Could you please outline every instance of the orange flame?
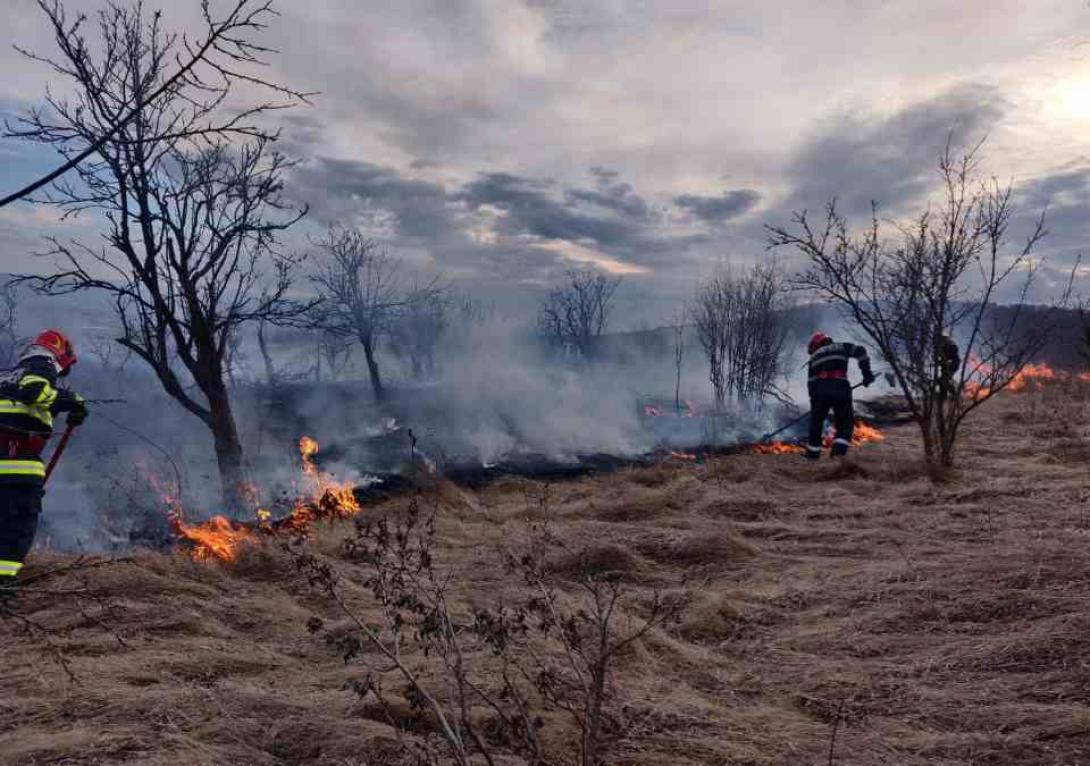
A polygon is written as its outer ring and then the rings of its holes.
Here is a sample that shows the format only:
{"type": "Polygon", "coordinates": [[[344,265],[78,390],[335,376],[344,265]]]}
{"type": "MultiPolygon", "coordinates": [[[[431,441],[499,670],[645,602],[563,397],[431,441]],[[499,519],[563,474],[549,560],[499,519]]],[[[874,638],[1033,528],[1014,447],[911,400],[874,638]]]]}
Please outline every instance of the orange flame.
{"type": "MultiPolygon", "coordinates": [[[[753,445],[751,452],[755,454],[801,454],[805,452],[804,446],[797,443],[781,441],[772,442],[753,445]]],[[[881,431],[862,420],[856,420],[853,428],[852,445],[857,446],[867,442],[880,441],[885,438],[881,431]]],[[[834,431],[831,427],[823,436],[823,447],[827,449],[831,447],[834,436],[834,431]]]]}
{"type": "MultiPolygon", "coordinates": [[[[1035,390],[1047,382],[1067,380],[1073,380],[1085,383],[1090,381],[1090,372],[1086,371],[1074,373],[1055,370],[1045,363],[1031,363],[1022,368],[1018,373],[1013,376],[1004,390],[1015,393],[1027,390],[1035,390]]],[[[965,388],[966,395],[972,399],[980,399],[989,396],[992,389],[977,381],[967,381],[965,388]]],[[[994,370],[991,366],[981,363],[976,363],[975,368],[979,374],[987,376],[994,370]]]]}
{"type": "Polygon", "coordinates": [[[861,420],[857,420],[854,425],[852,441],[852,444],[856,446],[866,442],[877,441],[882,441],[885,437],[883,433],[878,429],[861,420]]]}
{"type": "Polygon", "coordinates": [[[237,559],[240,546],[255,540],[258,531],[270,533],[285,531],[304,536],[308,533],[313,522],[320,519],[352,517],[363,510],[355,496],[352,482],[338,482],[329,474],[320,470],[314,463],[314,457],[318,450],[318,443],[310,436],[302,436],[298,444],[306,493],[296,498],[288,515],[280,520],[272,520],[272,513],[260,505],[260,494],[256,485],[248,483],[240,487],[240,496],[253,508],[256,522],[238,522],[219,515],[201,523],[189,524],[185,522],[177,489],[166,488],[154,477],[148,478],[167,506],[170,525],[173,535],[189,544],[189,555],[198,560],[216,559],[229,562],[237,559]]]}
{"type": "Polygon", "coordinates": [[[780,441],[776,441],[765,444],[760,444],[754,445],[752,451],[757,454],[800,454],[805,451],[804,447],[798,444],[780,441]]]}
{"type": "Polygon", "coordinates": [[[669,459],[678,460],[686,462],[697,461],[697,455],[690,453],[671,451],[668,456],[669,459]]]}

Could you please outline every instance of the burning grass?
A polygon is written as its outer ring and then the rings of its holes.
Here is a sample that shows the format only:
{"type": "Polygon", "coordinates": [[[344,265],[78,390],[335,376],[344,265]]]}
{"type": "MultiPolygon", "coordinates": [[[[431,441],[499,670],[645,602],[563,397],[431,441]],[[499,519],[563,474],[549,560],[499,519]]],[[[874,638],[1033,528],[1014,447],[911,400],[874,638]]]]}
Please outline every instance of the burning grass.
{"type": "MultiPolygon", "coordinates": [[[[1090,579],[1085,502],[1090,486],[1084,462],[1062,458],[1090,439],[1090,402],[1061,403],[1052,392],[1027,390],[1024,396],[998,397],[966,425],[958,472],[936,487],[918,471],[918,434],[913,426],[893,428],[853,457],[856,473],[826,461],[813,465],[754,454],[710,456],[700,463],[648,467],[551,485],[521,480],[475,490],[428,488],[438,502],[438,556],[451,568],[457,605],[502,602],[523,587],[503,566],[499,552],[517,544],[531,517],[584,553],[553,563],[567,574],[616,572],[645,601],[658,589],[685,601],[678,625],[655,630],[622,656],[611,684],[609,764],[694,766],[711,763],[781,764],[828,763],[833,729],[836,764],[1075,764],[1088,762],[1090,751],[1090,642],[1086,642],[1090,579]],[[1019,454],[1026,435],[1006,415],[1030,412],[1039,426],[1071,422],[1076,433],[1019,454]]],[[[78,686],[41,655],[41,645],[5,623],[4,727],[0,727],[0,763],[278,764],[410,764],[402,743],[425,741],[432,727],[399,688],[387,689],[388,708],[350,691],[367,679],[368,666],[343,662],[344,644],[354,629],[310,589],[276,546],[241,545],[232,561],[215,567],[186,555],[149,553],[87,574],[98,590],[119,604],[108,620],[126,643],[122,647],[86,616],[42,592],[26,592],[19,603],[35,622],[60,631],[78,686]]],[[[355,584],[363,566],[342,545],[352,522],[337,517],[308,527],[309,551],[355,584]]],[[[574,729],[568,719],[546,712],[540,733],[556,753],[569,754],[574,729]]],[[[346,599],[368,621],[382,618],[364,588],[346,587],[346,599]]],[[[367,514],[402,514],[408,500],[395,497],[368,507],[367,514]]],[[[411,656],[414,666],[437,683],[435,657],[411,656]]],[[[64,560],[36,555],[29,574],[64,560]]]]}
{"type": "Polygon", "coordinates": [[[192,557],[198,560],[213,559],[228,562],[236,561],[241,548],[260,539],[263,535],[288,534],[305,538],[316,521],[350,518],[362,511],[353,483],[337,481],[332,475],[320,470],[314,462],[319,446],[310,436],[302,436],[298,442],[302,481],[297,487],[301,493],[293,502],[287,514],[278,518],[260,502],[260,488],[250,485],[242,493],[252,507],[253,521],[238,521],[219,514],[204,522],[192,523],[185,522],[185,514],[177,487],[168,487],[156,478],[151,478],[165,505],[172,532],[182,542],[192,557]]]}
{"type": "MultiPolygon", "coordinates": [[[[757,454],[804,454],[806,450],[803,444],[799,442],[781,441],[775,441],[767,443],[760,443],[753,446],[750,450],[757,454]]],[[[867,442],[881,441],[884,437],[879,429],[861,419],[855,420],[851,442],[854,447],[858,447],[867,442]]],[[[823,449],[830,449],[835,435],[835,430],[830,425],[823,437],[823,449]]]]}

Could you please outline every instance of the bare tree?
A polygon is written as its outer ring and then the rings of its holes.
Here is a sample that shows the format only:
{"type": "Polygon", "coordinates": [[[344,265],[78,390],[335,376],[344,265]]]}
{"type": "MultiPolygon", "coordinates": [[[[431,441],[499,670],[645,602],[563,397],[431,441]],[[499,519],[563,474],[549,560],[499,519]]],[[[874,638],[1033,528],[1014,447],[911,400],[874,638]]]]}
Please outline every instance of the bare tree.
{"type": "Polygon", "coordinates": [[[379,342],[392,331],[398,314],[404,304],[400,288],[400,263],[378,247],[376,243],[355,230],[332,225],[324,239],[317,241],[319,271],[313,278],[322,301],[318,308],[317,326],[341,336],[355,337],[363,348],[374,396],[380,402],[386,396],[376,356],[379,342]]]}
{"type": "Polygon", "coordinates": [[[320,382],[323,378],[323,364],[330,381],[337,381],[347,368],[351,358],[353,340],[342,335],[319,328],[317,336],[314,372],[315,380],[320,382]]]}
{"type": "MultiPolygon", "coordinates": [[[[0,207],[28,197],[93,156],[122,129],[127,126],[149,106],[170,91],[206,79],[210,72],[225,80],[247,80],[265,85],[269,84],[235,70],[240,63],[259,63],[254,55],[264,50],[245,41],[244,35],[264,25],[264,19],[273,13],[271,1],[237,0],[229,12],[221,20],[212,18],[207,0],[203,0],[201,5],[206,27],[204,34],[195,40],[183,39],[184,56],[179,55],[176,70],[156,84],[155,88],[144,91],[139,101],[126,105],[94,140],[83,148],[66,154],[67,158],[58,168],[16,191],[0,199],[0,207]]],[[[57,0],[38,0],[39,7],[46,13],[57,35],[77,41],[79,28],[87,18],[81,14],[70,26],[63,5],[57,0]]],[[[41,59],[27,50],[16,48],[31,58],[44,61],[56,70],[55,61],[41,59]]],[[[116,6],[111,4],[105,13],[116,13],[116,6]]],[[[283,92],[304,98],[312,94],[283,92]]],[[[169,138],[169,133],[159,137],[169,138]]]]}
{"type": "Polygon", "coordinates": [[[709,363],[709,378],[713,386],[717,407],[722,409],[729,399],[740,404],[779,394],[774,382],[783,372],[783,354],[789,330],[785,317],[788,301],[784,276],[776,266],[758,264],[739,276],[726,268],[698,287],[692,313],[697,336],[709,363]]]}
{"type": "Polygon", "coordinates": [[[270,348],[268,333],[270,324],[267,318],[258,318],[256,335],[265,373],[265,381],[268,386],[272,387],[276,387],[280,381],[280,376],[274,362],[270,348]]]}
{"type": "Polygon", "coordinates": [[[413,378],[419,380],[434,374],[436,369],[436,355],[439,344],[450,327],[451,296],[449,288],[434,278],[426,281],[414,280],[403,297],[403,304],[394,321],[392,337],[398,351],[409,359],[413,378]]]}
{"type": "Polygon", "coordinates": [[[0,369],[9,369],[15,366],[19,351],[19,338],[17,334],[18,301],[17,286],[8,282],[0,286],[0,369]]]}
{"type": "Polygon", "coordinates": [[[675,371],[675,412],[681,414],[681,404],[680,395],[685,347],[685,336],[688,311],[686,307],[682,306],[675,313],[670,326],[673,343],[673,359],[675,371]]]}
{"type": "Polygon", "coordinates": [[[566,272],[563,282],[551,290],[540,304],[538,322],[539,331],[546,340],[558,347],[572,350],[582,358],[591,358],[597,350],[598,342],[607,327],[613,296],[621,281],[621,277],[612,277],[593,269],[573,269],[566,272]]]}
{"type": "MultiPolygon", "coordinates": [[[[978,145],[957,157],[949,143],[937,163],[944,197],[909,223],[897,227],[900,240],[888,245],[883,238],[875,207],[868,229],[855,236],[833,202],[828,205],[824,225],[815,231],[804,212],[796,214],[792,229],[770,227],[771,246],[792,245],[808,257],[810,265],[798,278],[799,284],[844,309],[881,351],[921,431],[926,461],[937,473],[953,465],[955,441],[965,417],[1012,382],[1049,339],[1059,311],[1047,311],[1028,329],[1019,323],[1038,264],[1030,257],[1045,233],[1042,213],[1021,246],[1009,247],[1008,233],[1014,212],[1011,186],[978,177],[978,145]],[[997,315],[992,306],[1014,279],[1014,310],[997,315]],[[957,367],[951,366],[947,338],[962,338],[962,357],[957,367]]],[[[1064,306],[1070,297],[1071,279],[1052,307],[1064,306]]]]}
{"type": "Polygon", "coordinates": [[[105,223],[105,247],[51,239],[59,270],[47,277],[23,277],[42,292],[56,295],[94,289],[112,295],[123,332],[118,342],[149,364],[168,394],[207,425],[212,435],[227,504],[235,506],[243,469],[243,452],[228,393],[227,376],[231,339],[246,322],[294,315],[301,309],[285,300],[294,262],[277,254],[277,235],[302,217],[282,200],[282,175],[291,163],[270,148],[276,134],[254,124],[262,114],[283,104],[263,103],[248,109],[220,110],[236,82],[263,87],[290,98],[300,94],[235,70],[258,63],[263,49],[249,38],[264,28],[272,7],[239,2],[226,22],[213,21],[207,2],[202,5],[209,47],[201,54],[204,70],[191,69],[170,84],[172,64],[179,55],[199,53],[186,38],[162,30],[159,13],[147,18],[141,5],[109,5],[98,14],[98,40],[88,41],[83,35],[84,16],[69,22],[60,3],[44,3],[61,56],[47,61],[57,74],[72,82],[72,99],[47,96],[48,108],[31,111],[13,135],[52,146],[65,157],[75,157],[94,147],[93,157],[76,166],[77,183],[60,181],[39,201],[56,204],[70,215],[96,210],[105,223]],[[134,104],[142,105],[134,116],[127,115],[134,104]]]}
{"type": "Polygon", "coordinates": [[[1077,347],[1077,355],[1084,365],[1090,365],[1090,311],[1081,301],[1078,308],[1079,332],[1077,347]]]}

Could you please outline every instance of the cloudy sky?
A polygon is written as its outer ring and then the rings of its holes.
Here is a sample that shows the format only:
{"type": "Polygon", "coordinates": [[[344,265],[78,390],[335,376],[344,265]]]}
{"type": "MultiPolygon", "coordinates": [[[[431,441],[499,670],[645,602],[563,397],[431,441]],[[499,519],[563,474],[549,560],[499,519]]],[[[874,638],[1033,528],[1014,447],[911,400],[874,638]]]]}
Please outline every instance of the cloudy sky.
{"type": "MultiPolygon", "coordinates": [[[[336,220],[363,228],[420,268],[437,270],[504,304],[518,305],[571,264],[592,264],[625,276],[621,308],[629,324],[660,322],[717,263],[766,259],[764,224],[786,223],[795,208],[817,209],[834,194],[849,214],[864,214],[873,198],[890,217],[918,211],[934,193],[935,159],[950,132],[965,142],[988,137],[983,159],[989,172],[1014,182],[1024,211],[1048,207],[1050,235],[1043,250],[1054,275],[1071,264],[1090,231],[1090,5],[1081,0],[827,0],[397,0],[280,0],[281,17],[267,31],[274,77],[299,89],[321,91],[313,105],[284,115],[283,147],[303,161],[290,180],[290,193],[311,206],[310,228],[336,220]]],[[[43,267],[29,256],[45,233],[95,237],[94,220],[62,225],[48,209],[25,206],[0,212],[0,254],[8,271],[43,267]]],[[[6,47],[0,54],[0,110],[11,116],[39,100],[51,73],[6,47]]],[[[0,37],[38,51],[52,52],[49,32],[34,0],[2,0],[6,14],[0,37]]],[[[49,165],[50,155],[12,140],[0,140],[5,192],[49,165]]],[[[194,19],[186,1],[164,3],[166,23],[186,29],[194,19]]],[[[100,0],[69,0],[73,10],[93,10],[100,0]]]]}

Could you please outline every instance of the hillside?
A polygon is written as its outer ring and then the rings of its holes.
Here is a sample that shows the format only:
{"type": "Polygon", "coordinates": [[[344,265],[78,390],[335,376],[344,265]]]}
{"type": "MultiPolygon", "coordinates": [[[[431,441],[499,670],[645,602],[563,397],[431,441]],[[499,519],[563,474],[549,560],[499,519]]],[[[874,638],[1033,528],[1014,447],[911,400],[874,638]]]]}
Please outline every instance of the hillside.
{"type": "MultiPolygon", "coordinates": [[[[442,484],[427,491],[438,507],[438,564],[455,572],[455,600],[464,605],[515,598],[521,586],[506,573],[499,550],[522,539],[528,520],[547,520],[557,537],[586,548],[578,563],[554,567],[560,576],[592,566],[616,572],[638,610],[659,589],[684,603],[678,623],[651,630],[619,656],[606,725],[609,764],[1069,764],[1090,762],[1090,521],[1088,517],[1090,440],[1085,392],[1055,389],[1002,396],[987,405],[965,433],[959,473],[946,484],[930,484],[916,459],[917,436],[912,427],[889,428],[884,441],[865,445],[850,462],[807,465],[793,455],[733,455],[700,463],[684,461],[549,486],[512,479],[472,492],[442,484]]],[[[0,683],[0,762],[26,764],[415,764],[407,749],[431,736],[427,717],[411,715],[397,682],[384,687],[395,717],[352,689],[385,664],[371,652],[345,661],[343,639],[352,627],[298,570],[288,552],[269,544],[245,550],[235,564],[192,560],[183,553],[144,552],[124,561],[64,573],[72,559],[40,554],[28,575],[62,570],[30,582],[13,607],[37,628],[10,617],[2,622],[7,668],[0,683]]],[[[346,602],[369,623],[380,617],[363,586],[366,564],[341,545],[353,528],[347,521],[321,527],[305,549],[344,575],[346,602]]],[[[567,717],[546,711],[540,734],[556,763],[569,763],[575,731],[567,717]]],[[[371,517],[404,515],[409,498],[363,509],[371,517]]],[[[412,656],[424,674],[436,663],[412,656]]]]}

